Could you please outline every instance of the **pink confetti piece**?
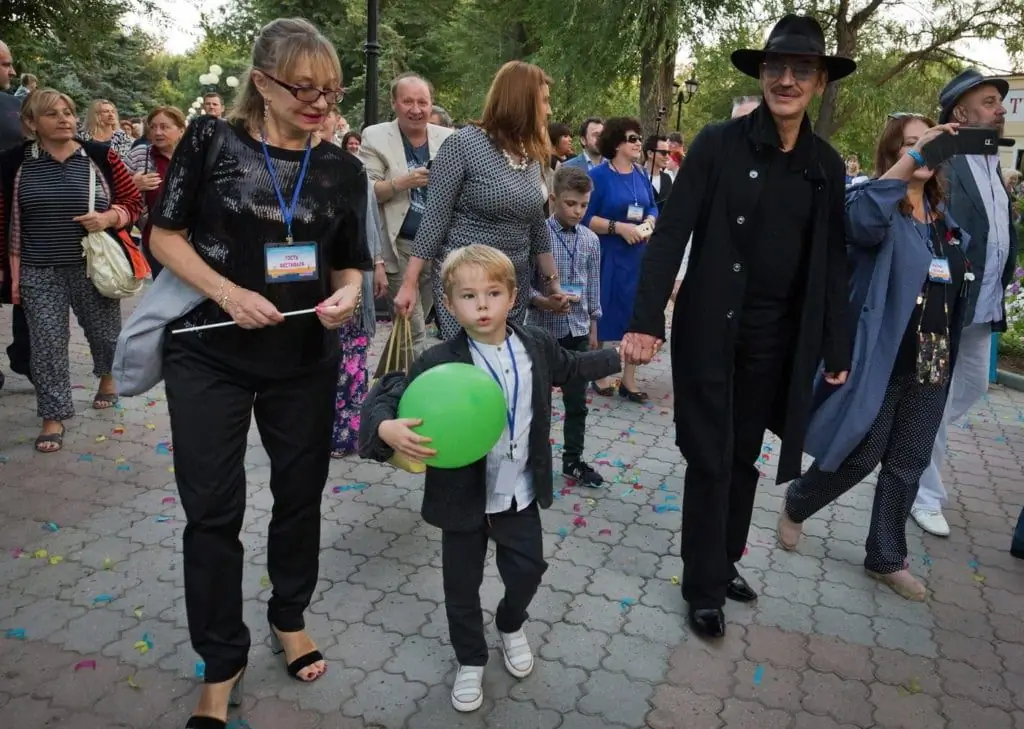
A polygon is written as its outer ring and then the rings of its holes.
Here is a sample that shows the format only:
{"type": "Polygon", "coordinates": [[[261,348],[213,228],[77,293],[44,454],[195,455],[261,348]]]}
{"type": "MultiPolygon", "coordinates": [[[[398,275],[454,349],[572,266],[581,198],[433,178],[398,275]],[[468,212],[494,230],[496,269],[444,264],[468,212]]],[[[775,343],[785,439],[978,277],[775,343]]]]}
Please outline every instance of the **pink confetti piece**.
{"type": "Polygon", "coordinates": [[[572,488],[570,487],[565,487],[561,489],[560,493],[564,496],[568,495],[572,495],[572,488]]]}
{"type": "Polygon", "coordinates": [[[576,527],[587,527],[587,520],[581,516],[574,519],[573,524],[576,527]]]}
{"type": "Polygon", "coordinates": [[[26,552],[21,548],[15,548],[12,552],[12,558],[19,559],[26,552]]]}
{"type": "Polygon", "coordinates": [[[604,528],[606,529],[601,529],[599,532],[599,536],[611,536],[612,532],[611,529],[610,529],[604,528]]]}
{"type": "Polygon", "coordinates": [[[76,672],[83,669],[91,669],[96,670],[97,665],[95,660],[87,659],[89,660],[83,660],[75,664],[73,670],[76,672]]]}
{"type": "Polygon", "coordinates": [[[749,551],[748,547],[745,546],[742,553],[744,557],[745,556],[747,555],[749,551]]]}
{"type": "Polygon", "coordinates": [[[638,483],[634,483],[632,487],[635,490],[641,490],[644,488],[642,484],[638,483]]]}
{"type": "Polygon", "coordinates": [[[173,497],[167,496],[169,497],[164,497],[161,501],[161,505],[175,504],[177,500],[173,497]]]}

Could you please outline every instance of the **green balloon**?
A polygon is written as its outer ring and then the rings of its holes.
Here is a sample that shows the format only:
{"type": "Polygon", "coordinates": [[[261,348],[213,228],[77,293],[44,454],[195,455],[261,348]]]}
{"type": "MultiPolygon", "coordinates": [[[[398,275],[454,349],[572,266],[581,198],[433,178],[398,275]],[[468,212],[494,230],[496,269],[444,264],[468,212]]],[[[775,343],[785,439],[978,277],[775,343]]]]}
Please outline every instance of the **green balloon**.
{"type": "Polygon", "coordinates": [[[436,449],[437,456],[425,460],[426,464],[436,468],[455,469],[474,463],[491,451],[500,438],[507,424],[506,403],[502,389],[492,377],[477,367],[461,363],[446,363],[427,370],[411,382],[399,402],[398,417],[420,419],[423,423],[412,430],[433,440],[425,446],[436,449]]]}

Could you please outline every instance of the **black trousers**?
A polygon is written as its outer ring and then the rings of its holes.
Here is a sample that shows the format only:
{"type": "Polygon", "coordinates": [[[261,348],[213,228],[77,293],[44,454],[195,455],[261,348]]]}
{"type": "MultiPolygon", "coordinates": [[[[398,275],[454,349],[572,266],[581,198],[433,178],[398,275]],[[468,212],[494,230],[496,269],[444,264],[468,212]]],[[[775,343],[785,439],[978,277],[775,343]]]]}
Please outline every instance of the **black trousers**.
{"type": "Polygon", "coordinates": [[[219,361],[194,344],[171,338],[165,353],[164,372],[174,448],[174,468],[181,502],[187,518],[183,544],[186,608],[192,645],[206,664],[205,679],[209,684],[228,680],[245,666],[251,638],[243,619],[242,583],[244,552],[239,536],[245,511],[246,481],[244,462],[252,415],[270,460],[270,487],[274,500],[268,533],[267,570],[273,589],[268,608],[268,621],[284,632],[304,629],[303,616],[318,580],[322,492],[328,475],[338,362],[333,360],[309,370],[279,378],[259,377],[219,361]]]}
{"type": "Polygon", "coordinates": [[[520,512],[514,501],[510,511],[488,515],[484,529],[467,532],[444,531],[442,535],[442,570],[446,612],[452,646],[460,665],[485,666],[488,659],[488,649],[484,631],[480,595],[489,538],[495,542],[497,567],[505,587],[505,593],[497,608],[494,621],[499,631],[509,633],[519,630],[528,618],[527,610],[548,567],[543,557],[543,544],[539,509],[535,501],[520,512]]]}
{"type": "Polygon", "coordinates": [[[28,324],[23,307],[19,305],[12,305],[12,341],[7,350],[11,370],[27,377],[31,380],[30,365],[30,355],[31,349],[30,345],[28,324]]]}
{"type": "MultiPolygon", "coordinates": [[[[586,400],[587,381],[583,378],[576,378],[561,387],[565,411],[563,461],[568,463],[580,460],[584,450],[586,419],[589,411],[586,400]]],[[[579,352],[589,351],[589,337],[569,335],[558,340],[560,345],[567,350],[579,352]]]]}
{"type": "Polygon", "coordinates": [[[682,555],[684,563],[682,590],[684,599],[695,609],[721,607],[724,603],[727,584],[737,575],[735,564],[741,559],[746,545],[759,476],[757,464],[766,430],[789,368],[793,340],[791,328],[782,326],[768,329],[739,342],[734,356],[732,453],[727,455],[724,469],[688,461],[684,482],[682,532],[682,555]]]}

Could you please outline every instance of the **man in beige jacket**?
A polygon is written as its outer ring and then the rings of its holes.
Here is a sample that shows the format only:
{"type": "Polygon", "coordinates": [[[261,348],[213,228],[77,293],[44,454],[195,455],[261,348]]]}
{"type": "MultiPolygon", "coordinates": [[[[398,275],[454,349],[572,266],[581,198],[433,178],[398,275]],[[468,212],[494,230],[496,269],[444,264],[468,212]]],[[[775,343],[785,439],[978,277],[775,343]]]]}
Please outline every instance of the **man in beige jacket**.
{"type": "MultiPolygon", "coordinates": [[[[430,162],[452,130],[428,122],[433,110],[433,90],[430,83],[415,73],[403,73],[391,83],[391,97],[396,120],[370,126],[363,130],[359,157],[363,161],[379,202],[383,227],[383,247],[381,259],[376,262],[376,277],[386,276],[391,299],[395,297],[401,285],[411,253],[411,248],[426,204],[430,162]]],[[[424,319],[433,302],[430,265],[424,267],[419,280],[421,294],[410,319],[414,357],[423,351],[425,339],[424,319]]]]}

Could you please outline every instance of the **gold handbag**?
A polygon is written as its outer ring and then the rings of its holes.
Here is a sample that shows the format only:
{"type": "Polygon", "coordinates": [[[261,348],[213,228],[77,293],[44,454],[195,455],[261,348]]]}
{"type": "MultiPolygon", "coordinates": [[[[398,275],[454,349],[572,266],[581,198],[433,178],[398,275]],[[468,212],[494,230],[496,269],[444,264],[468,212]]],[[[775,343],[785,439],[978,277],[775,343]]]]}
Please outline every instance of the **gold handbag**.
{"type": "MultiPolygon", "coordinates": [[[[375,385],[378,379],[393,372],[400,372],[408,374],[412,363],[412,340],[411,327],[407,318],[396,316],[393,329],[389,337],[371,385],[375,385]]],[[[402,470],[416,474],[425,473],[426,465],[396,452],[389,460],[388,463],[402,470]]]]}

